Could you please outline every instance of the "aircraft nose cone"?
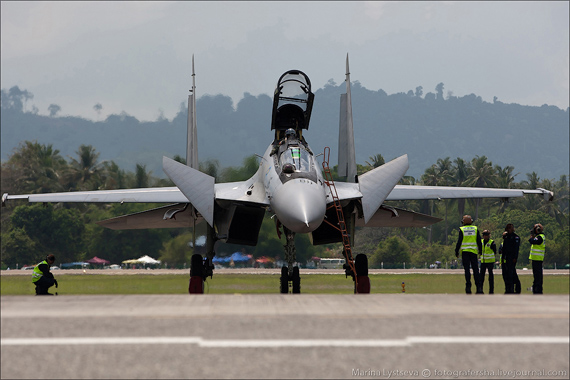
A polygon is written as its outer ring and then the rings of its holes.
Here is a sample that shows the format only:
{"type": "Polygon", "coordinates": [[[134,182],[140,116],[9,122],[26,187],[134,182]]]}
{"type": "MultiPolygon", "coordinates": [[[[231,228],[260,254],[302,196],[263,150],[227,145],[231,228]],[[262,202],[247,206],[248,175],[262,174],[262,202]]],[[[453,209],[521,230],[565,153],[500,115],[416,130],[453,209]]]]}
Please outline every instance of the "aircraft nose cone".
{"type": "Polygon", "coordinates": [[[326,208],[325,194],[323,188],[310,180],[298,179],[289,181],[282,185],[274,195],[271,202],[272,208],[283,225],[292,231],[298,233],[306,233],[311,232],[318,228],[324,219],[326,208]]]}

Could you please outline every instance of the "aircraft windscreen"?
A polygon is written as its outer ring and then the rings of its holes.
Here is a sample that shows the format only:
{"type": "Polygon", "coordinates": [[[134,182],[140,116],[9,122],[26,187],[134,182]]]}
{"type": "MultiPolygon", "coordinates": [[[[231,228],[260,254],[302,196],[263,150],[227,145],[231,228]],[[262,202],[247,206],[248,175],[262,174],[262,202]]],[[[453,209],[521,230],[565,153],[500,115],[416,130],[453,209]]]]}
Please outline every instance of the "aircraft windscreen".
{"type": "Polygon", "coordinates": [[[301,107],[305,111],[306,109],[309,95],[310,87],[305,81],[304,75],[296,74],[286,74],[281,80],[279,84],[279,89],[280,91],[278,108],[285,104],[295,104],[301,107]]]}
{"type": "Polygon", "coordinates": [[[291,167],[287,165],[293,165],[293,170],[296,172],[307,172],[311,171],[311,163],[312,158],[310,154],[305,150],[297,147],[292,147],[283,152],[281,156],[281,164],[282,168],[291,167]]]}

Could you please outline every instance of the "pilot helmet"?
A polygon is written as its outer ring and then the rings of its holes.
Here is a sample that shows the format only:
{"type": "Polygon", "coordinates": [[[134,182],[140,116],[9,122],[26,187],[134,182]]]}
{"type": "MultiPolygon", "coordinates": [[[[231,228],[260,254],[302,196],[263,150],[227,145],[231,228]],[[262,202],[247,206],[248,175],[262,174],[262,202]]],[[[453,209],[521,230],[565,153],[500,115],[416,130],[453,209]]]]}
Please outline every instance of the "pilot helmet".
{"type": "Polygon", "coordinates": [[[292,128],[290,128],[285,131],[285,136],[288,138],[295,138],[296,136],[296,131],[292,128]]]}

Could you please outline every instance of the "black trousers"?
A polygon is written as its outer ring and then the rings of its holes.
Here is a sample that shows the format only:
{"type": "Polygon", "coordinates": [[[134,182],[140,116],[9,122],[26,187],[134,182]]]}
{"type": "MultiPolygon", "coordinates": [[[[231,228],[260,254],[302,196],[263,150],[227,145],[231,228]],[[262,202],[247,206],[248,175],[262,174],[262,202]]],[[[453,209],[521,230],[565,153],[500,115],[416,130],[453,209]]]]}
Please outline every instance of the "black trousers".
{"type": "Polygon", "coordinates": [[[521,294],[521,284],[518,275],[516,271],[516,262],[513,262],[513,259],[506,259],[506,261],[503,265],[505,266],[505,294],[521,294]]]}
{"type": "Polygon", "coordinates": [[[479,272],[477,254],[466,251],[462,251],[462,260],[465,274],[466,286],[466,293],[471,293],[471,276],[470,269],[474,270],[473,271],[473,276],[477,291],[482,290],[482,284],[480,280],[480,274],[479,272]]]}
{"type": "Polygon", "coordinates": [[[494,267],[494,263],[481,263],[481,269],[480,273],[481,281],[481,286],[483,286],[485,279],[485,273],[487,269],[489,273],[489,294],[493,294],[494,292],[494,276],[493,271],[494,267]]]}
{"type": "Polygon", "coordinates": [[[533,285],[533,294],[543,294],[543,261],[531,260],[532,264],[533,278],[534,276],[533,285]]]}
{"type": "Polygon", "coordinates": [[[36,283],[35,281],[36,291],[36,295],[44,295],[49,294],[48,289],[55,284],[55,279],[42,276],[36,283]]]}

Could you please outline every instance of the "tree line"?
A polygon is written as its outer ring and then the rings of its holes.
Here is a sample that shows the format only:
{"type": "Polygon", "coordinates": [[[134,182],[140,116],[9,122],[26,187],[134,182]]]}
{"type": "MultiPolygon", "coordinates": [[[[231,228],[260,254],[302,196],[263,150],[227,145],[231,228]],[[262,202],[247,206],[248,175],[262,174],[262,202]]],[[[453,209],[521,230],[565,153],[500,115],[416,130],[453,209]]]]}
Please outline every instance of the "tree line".
{"type": "MultiPolygon", "coordinates": [[[[477,225],[492,231],[492,238],[498,241],[506,223],[513,223],[522,237],[520,264],[527,265],[529,246],[525,238],[533,224],[539,222],[544,225],[547,242],[546,266],[553,266],[555,262],[559,267],[569,263],[568,176],[563,175],[558,179],[541,179],[536,172],[526,173],[526,178],[516,182],[518,174],[512,166],[503,167],[495,165],[483,155],[468,159],[443,157],[427,168],[419,178],[405,176],[399,183],[410,185],[499,187],[504,188],[545,188],[555,192],[555,202],[547,202],[540,196],[530,195],[508,201],[497,199],[387,202],[391,205],[439,217],[445,220],[428,228],[358,228],[356,234],[354,251],[369,255],[370,267],[391,266],[423,267],[436,261],[451,262],[455,259],[454,248],[461,216],[466,213],[473,215],[477,225]]],[[[10,202],[2,212],[2,268],[34,264],[48,253],[56,254],[59,263],[82,261],[97,255],[114,263],[148,254],[173,266],[182,267],[190,262],[190,256],[201,247],[191,247],[192,235],[191,229],[111,230],[98,226],[93,222],[160,206],[145,204],[97,204],[65,203],[44,205],[10,202]]],[[[24,141],[2,165],[1,192],[13,194],[151,187],[174,186],[170,180],[156,177],[142,164],[137,164],[132,172],[121,168],[113,161],[99,161],[99,154],[93,146],[82,144],[72,157],[65,158],[50,144],[24,141]]],[[[258,245],[254,247],[218,243],[217,254],[223,257],[241,249],[256,257],[283,258],[283,241],[277,238],[274,221],[267,216],[262,224],[258,245]]],[[[244,180],[252,176],[258,168],[258,158],[253,155],[245,158],[240,166],[222,168],[217,160],[207,160],[200,163],[200,170],[215,177],[218,183],[244,180]]],[[[297,235],[297,260],[302,263],[314,257],[341,257],[341,244],[312,246],[307,235],[297,235]]],[[[381,154],[376,154],[357,167],[359,175],[386,162],[381,154]]],[[[204,234],[205,226],[198,226],[196,235],[204,234]]],[[[342,180],[336,173],[336,166],[332,169],[334,180],[342,180]]],[[[180,162],[185,160],[176,154],[174,159],[180,162]]]]}
{"type": "MultiPolygon", "coordinates": [[[[421,86],[406,92],[389,94],[382,90],[372,91],[362,86],[357,81],[352,83],[352,99],[357,162],[364,162],[371,153],[380,152],[389,159],[408,153],[410,165],[409,174],[419,178],[426,166],[442,157],[463,157],[474,152],[504,166],[515,163],[526,172],[539,172],[544,178],[557,178],[568,171],[570,111],[546,104],[540,107],[505,103],[498,99],[488,103],[475,94],[457,97],[440,82],[431,92],[421,86]]],[[[86,111],[94,116],[93,120],[65,114],[65,105],[54,105],[48,111],[51,116],[39,114],[33,103],[34,95],[15,86],[1,91],[2,153],[10,153],[24,140],[36,140],[48,144],[56,144],[64,156],[73,156],[75,148],[83,144],[96,146],[103,160],[114,160],[120,167],[134,167],[136,163],[143,164],[158,177],[164,178],[161,168],[162,155],[185,154],[187,110],[185,103],[181,101],[179,111],[171,119],[160,115],[155,121],[142,121],[126,112],[102,116],[105,104],[86,105],[86,111]]],[[[229,97],[221,94],[213,96],[205,95],[197,99],[198,146],[201,159],[218,159],[223,167],[235,165],[254,152],[261,155],[274,136],[270,129],[272,98],[265,94],[254,96],[244,92],[243,98],[236,103],[229,97]]],[[[345,85],[331,81],[315,91],[315,100],[309,129],[304,134],[314,152],[321,152],[328,145],[334,153],[338,143],[338,116],[340,94],[345,92],[345,85]]]]}

